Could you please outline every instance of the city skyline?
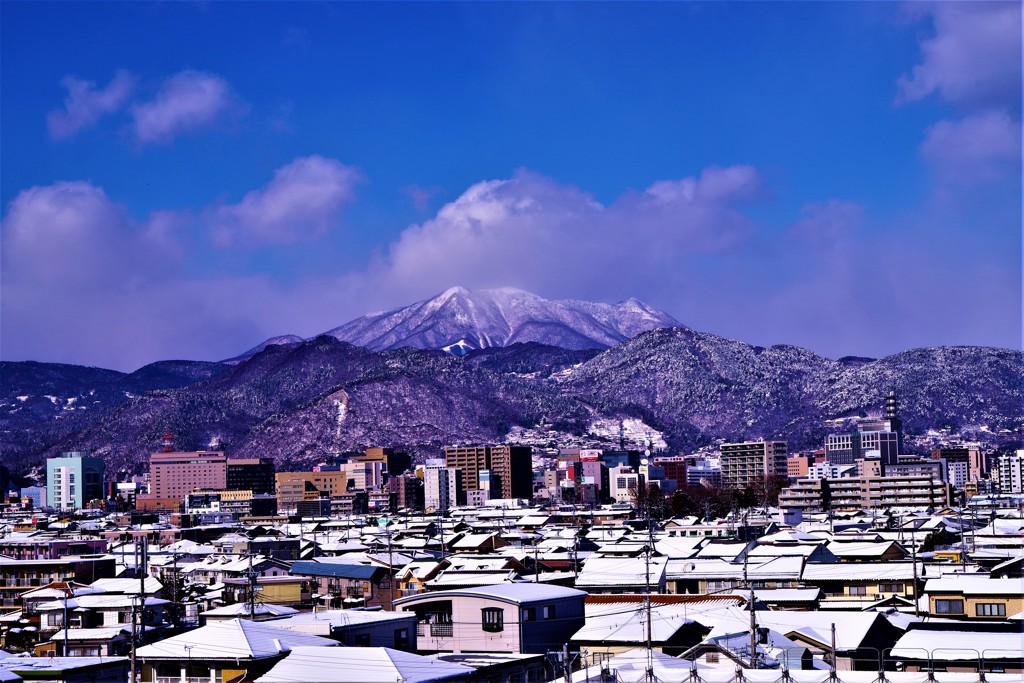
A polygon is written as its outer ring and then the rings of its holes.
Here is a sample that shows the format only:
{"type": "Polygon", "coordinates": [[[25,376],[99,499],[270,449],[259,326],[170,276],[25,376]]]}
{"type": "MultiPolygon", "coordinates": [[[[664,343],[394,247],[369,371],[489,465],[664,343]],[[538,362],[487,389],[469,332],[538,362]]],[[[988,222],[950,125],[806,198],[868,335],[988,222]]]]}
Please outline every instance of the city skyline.
{"type": "Polygon", "coordinates": [[[2,319],[2,359],[66,362],[129,370],[166,357],[219,360],[278,334],[312,335],[372,311],[403,306],[459,284],[471,289],[514,286],[548,297],[614,302],[633,296],[672,315],[684,325],[756,344],[793,343],[827,356],[881,356],[914,347],[965,344],[1019,348],[1021,324],[1021,20],[1019,4],[743,3],[613,4],[65,4],[3,3],[2,37],[2,319]]]}

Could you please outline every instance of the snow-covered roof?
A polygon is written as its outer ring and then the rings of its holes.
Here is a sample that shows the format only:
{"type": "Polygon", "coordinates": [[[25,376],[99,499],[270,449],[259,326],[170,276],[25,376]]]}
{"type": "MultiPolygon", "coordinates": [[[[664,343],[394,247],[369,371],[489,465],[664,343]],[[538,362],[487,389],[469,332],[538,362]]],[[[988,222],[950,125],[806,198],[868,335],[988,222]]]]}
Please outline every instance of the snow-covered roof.
{"type": "MultiPolygon", "coordinates": [[[[84,595],[67,599],[67,609],[128,609],[137,603],[138,598],[134,596],[118,594],[109,594],[104,593],[98,594],[84,595]]],[[[56,611],[65,609],[65,599],[61,599],[43,603],[36,608],[40,611],[56,611]]],[[[151,607],[169,604],[168,600],[152,597],[144,597],[144,606],[151,607]]]]}
{"type": "Polygon", "coordinates": [[[929,579],[925,584],[924,593],[956,593],[966,595],[1014,595],[1019,597],[1024,591],[1024,581],[1018,578],[1002,579],[993,579],[982,576],[977,577],[961,575],[957,578],[951,578],[929,579]]]}
{"type": "MultiPolygon", "coordinates": [[[[866,563],[839,563],[835,564],[821,563],[809,563],[804,567],[803,577],[804,581],[841,581],[848,580],[853,581],[862,580],[912,580],[915,575],[913,563],[909,562],[894,562],[866,563]]],[[[922,576],[924,571],[922,563],[918,563],[917,570],[917,576],[922,576]]]]}
{"type": "MultiPolygon", "coordinates": [[[[102,628],[70,629],[66,631],[68,640],[84,641],[91,640],[108,640],[114,638],[123,633],[127,632],[125,628],[117,627],[102,628]]],[[[61,630],[49,639],[57,643],[65,639],[65,630],[61,630]]]]}
{"type": "Polygon", "coordinates": [[[824,592],[819,588],[815,587],[813,588],[791,588],[769,589],[758,588],[754,590],[755,599],[766,602],[799,602],[812,601],[822,596],[824,592]]]}
{"type": "Polygon", "coordinates": [[[137,657],[143,660],[152,659],[260,659],[277,656],[301,646],[322,647],[333,647],[339,644],[335,641],[273,626],[266,622],[234,619],[214,623],[137,649],[137,657]]]}
{"type": "Polygon", "coordinates": [[[255,683],[293,683],[297,681],[317,681],[321,683],[392,683],[397,680],[409,683],[424,683],[448,679],[472,679],[476,670],[472,667],[383,647],[370,647],[327,649],[315,647],[297,647],[283,660],[258,679],[255,683]]]}
{"type": "Polygon", "coordinates": [[[827,546],[830,551],[839,558],[850,557],[880,557],[894,547],[900,549],[897,543],[893,541],[865,542],[856,541],[854,542],[832,542],[827,546]]]}
{"type": "MultiPolygon", "coordinates": [[[[584,625],[570,639],[578,642],[639,643],[646,639],[647,627],[647,612],[644,603],[616,603],[616,610],[604,610],[597,615],[589,611],[584,625]]],[[[685,604],[652,605],[651,612],[651,637],[654,642],[665,642],[673,636],[685,625],[694,623],[685,604]]]]}
{"type": "MultiPolygon", "coordinates": [[[[799,635],[827,646],[831,641],[831,625],[837,621],[836,614],[819,611],[774,611],[762,610],[756,612],[757,625],[775,630],[791,639],[800,640],[799,635]]],[[[842,622],[836,630],[836,643],[839,650],[855,650],[863,644],[869,631],[878,619],[884,618],[877,612],[851,612],[842,614],[842,622]]],[[[725,615],[713,628],[709,638],[747,630],[749,626],[750,614],[745,610],[729,606],[725,615]]]]}
{"type": "MultiPolygon", "coordinates": [[[[207,617],[234,617],[245,618],[250,617],[249,604],[243,602],[219,607],[202,612],[201,615],[207,617]]],[[[255,603],[254,608],[255,616],[280,616],[297,614],[298,610],[290,607],[268,603],[255,603]]]]}
{"type": "Polygon", "coordinates": [[[421,601],[425,598],[445,599],[454,596],[480,597],[494,599],[515,604],[527,604],[561,599],[576,598],[585,598],[586,592],[580,590],[547,584],[540,584],[529,582],[521,583],[505,583],[497,585],[462,589],[447,591],[437,591],[399,598],[395,601],[395,605],[416,601],[421,601]]]}
{"type": "MultiPolygon", "coordinates": [[[[106,578],[99,579],[91,583],[90,587],[106,593],[133,594],[138,594],[140,589],[140,580],[129,578],[106,578]]],[[[143,589],[146,594],[153,594],[157,593],[162,589],[163,585],[159,579],[148,575],[144,580],[143,589]]]]}
{"type": "Polygon", "coordinates": [[[607,586],[638,586],[649,582],[651,586],[656,586],[664,580],[668,559],[664,557],[650,557],[648,574],[648,562],[641,558],[593,557],[588,558],[577,578],[576,585],[581,587],[588,586],[598,587],[607,586]]]}
{"type": "Polygon", "coordinates": [[[977,661],[982,654],[986,662],[1002,659],[1021,659],[1024,655],[1022,651],[1022,634],[1018,632],[1006,633],[994,632],[911,629],[900,637],[889,656],[895,659],[970,660],[977,661]]]}

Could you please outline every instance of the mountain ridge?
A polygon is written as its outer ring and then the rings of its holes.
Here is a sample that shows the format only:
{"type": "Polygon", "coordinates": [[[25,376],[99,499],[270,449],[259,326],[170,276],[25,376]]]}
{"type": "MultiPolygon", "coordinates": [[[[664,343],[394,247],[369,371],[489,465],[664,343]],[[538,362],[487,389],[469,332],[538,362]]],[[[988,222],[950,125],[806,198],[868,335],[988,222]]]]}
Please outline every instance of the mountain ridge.
{"type": "Polygon", "coordinates": [[[912,349],[878,359],[851,356],[833,360],[793,345],[758,346],[681,326],[673,319],[633,298],[614,304],[550,300],[510,288],[475,293],[453,287],[440,295],[406,307],[364,316],[309,340],[289,335],[275,337],[226,362],[159,361],[129,373],[67,365],[30,362],[0,364],[0,455],[5,463],[28,467],[64,450],[90,450],[108,459],[108,468],[135,472],[168,430],[176,435],[178,448],[197,450],[217,440],[237,455],[272,456],[284,467],[305,467],[337,452],[383,444],[435,456],[443,444],[527,438],[539,445],[599,439],[609,423],[630,418],[659,433],[673,450],[687,452],[723,439],[782,438],[795,449],[819,447],[828,428],[878,409],[887,392],[895,390],[903,401],[907,430],[921,434],[932,428],[964,430],[989,443],[1009,442],[1024,426],[1022,353],[1015,350],[960,346],[912,349]]]}
{"type": "Polygon", "coordinates": [[[15,416],[10,399],[0,405],[0,433],[4,460],[25,467],[67,449],[86,449],[106,458],[111,470],[137,471],[167,429],[173,432],[181,449],[203,448],[217,439],[235,456],[274,456],[282,469],[307,467],[337,452],[384,445],[407,449],[418,455],[436,455],[443,445],[459,442],[497,442],[524,430],[543,435],[535,443],[587,441],[595,423],[635,418],[662,434],[672,450],[687,453],[721,439],[781,438],[797,449],[820,447],[828,422],[877,411],[888,390],[898,391],[908,431],[920,433],[930,428],[972,429],[980,439],[1003,442],[1024,424],[1021,390],[1024,362],[1020,351],[974,347],[917,349],[853,365],[786,344],[763,348],[682,327],[650,330],[607,350],[568,350],[532,342],[472,351],[461,357],[435,350],[405,348],[376,352],[325,335],[293,345],[269,345],[251,358],[183,386],[158,388],[97,411],[91,419],[40,419],[30,425],[32,438],[20,444],[6,440],[15,416]]]}

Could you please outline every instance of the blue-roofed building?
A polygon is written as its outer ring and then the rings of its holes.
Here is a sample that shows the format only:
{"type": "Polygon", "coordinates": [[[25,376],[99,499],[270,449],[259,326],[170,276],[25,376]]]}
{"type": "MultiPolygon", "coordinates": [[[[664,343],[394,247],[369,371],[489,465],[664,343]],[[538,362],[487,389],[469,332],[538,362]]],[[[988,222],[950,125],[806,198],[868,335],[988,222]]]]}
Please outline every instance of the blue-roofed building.
{"type": "Polygon", "coordinates": [[[316,581],[318,586],[314,598],[317,603],[331,609],[361,607],[379,607],[390,610],[394,599],[398,597],[392,574],[387,568],[373,565],[351,564],[326,561],[297,561],[292,564],[290,571],[291,575],[309,577],[316,581]]]}

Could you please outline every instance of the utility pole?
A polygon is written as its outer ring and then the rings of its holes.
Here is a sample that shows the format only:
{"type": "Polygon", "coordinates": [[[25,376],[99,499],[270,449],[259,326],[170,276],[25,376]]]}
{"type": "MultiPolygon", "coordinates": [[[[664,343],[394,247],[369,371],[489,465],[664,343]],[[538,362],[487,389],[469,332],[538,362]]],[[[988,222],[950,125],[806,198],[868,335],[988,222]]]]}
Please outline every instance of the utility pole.
{"type": "Polygon", "coordinates": [[[388,525],[388,521],[385,517],[385,523],[384,530],[386,535],[388,546],[388,551],[389,595],[389,610],[393,611],[394,595],[394,586],[395,574],[393,564],[393,553],[392,546],[391,531],[388,525]]]}
{"type": "Polygon", "coordinates": [[[836,651],[837,647],[836,642],[836,630],[835,623],[831,623],[831,660],[830,664],[831,672],[831,680],[836,680],[837,661],[836,651]]]}
{"type": "Polygon", "coordinates": [[[749,579],[748,573],[749,559],[749,548],[744,552],[743,573],[743,581],[749,593],[748,601],[749,619],[749,641],[750,653],[749,664],[752,669],[757,669],[757,632],[755,612],[754,613],[755,599],[754,592],[752,583],[749,579]]]}
{"type": "Polygon", "coordinates": [[[654,545],[653,532],[651,525],[651,521],[648,516],[647,520],[648,532],[648,542],[644,552],[645,560],[645,602],[646,624],[646,653],[647,659],[646,676],[646,680],[652,682],[655,680],[653,669],[652,627],[651,584],[650,577],[650,563],[654,545]]]}
{"type": "Polygon", "coordinates": [[[63,649],[62,656],[67,657],[68,655],[68,631],[69,627],[68,614],[68,604],[69,594],[71,591],[66,581],[65,586],[63,606],[63,622],[64,630],[63,649]]]}
{"type": "Polygon", "coordinates": [[[916,543],[916,539],[912,539],[912,556],[913,578],[914,611],[915,617],[920,617],[920,601],[917,566],[916,543]]]}
{"type": "Polygon", "coordinates": [[[130,683],[134,683],[138,680],[137,649],[136,629],[137,607],[137,601],[142,596],[135,596],[131,598],[131,610],[132,624],[131,641],[130,664],[130,683]]]}
{"type": "Polygon", "coordinates": [[[255,621],[255,599],[257,583],[256,577],[256,573],[253,568],[252,560],[253,560],[251,551],[248,553],[249,567],[247,574],[248,582],[248,613],[251,620],[255,621]]]}

